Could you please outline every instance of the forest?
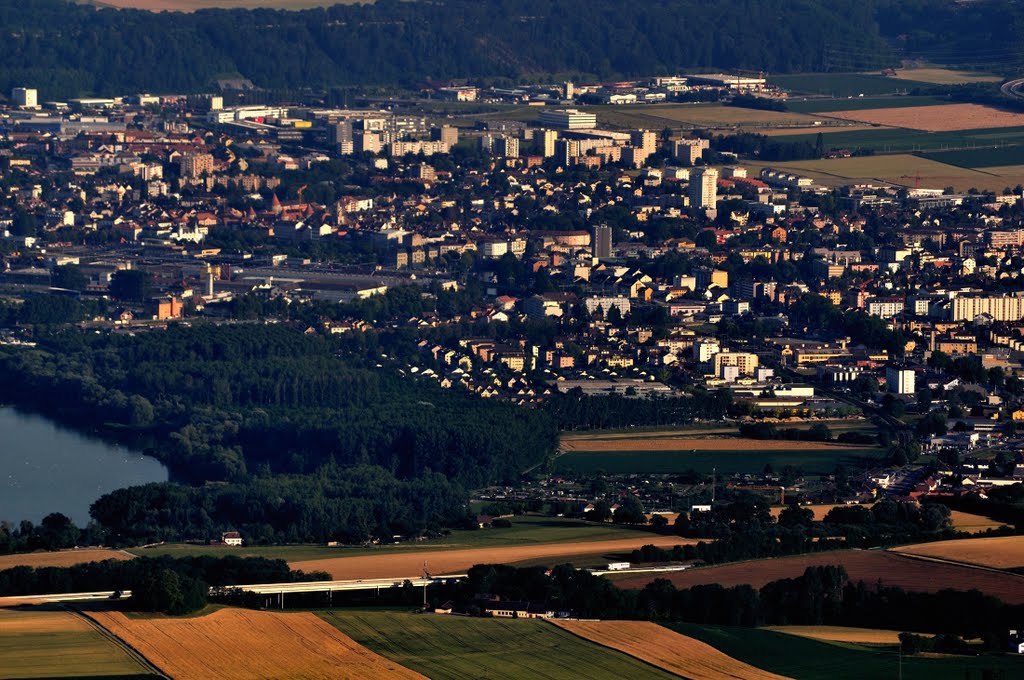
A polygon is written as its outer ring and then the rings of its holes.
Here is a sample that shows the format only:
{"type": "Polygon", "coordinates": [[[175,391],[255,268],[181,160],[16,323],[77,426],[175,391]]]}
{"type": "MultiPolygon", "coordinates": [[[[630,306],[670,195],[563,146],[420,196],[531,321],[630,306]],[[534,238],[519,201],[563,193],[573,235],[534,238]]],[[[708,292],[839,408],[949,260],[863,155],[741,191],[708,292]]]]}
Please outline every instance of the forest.
{"type": "Polygon", "coordinates": [[[0,52],[0,91],[26,85],[39,88],[42,100],[150,91],[159,93],[207,91],[218,78],[244,77],[263,88],[296,92],[364,84],[412,86],[431,80],[475,78],[497,83],[528,82],[558,74],[591,80],[668,74],[687,69],[746,69],[771,72],[854,71],[897,65],[900,57],[918,54],[950,64],[978,58],[979,49],[1000,54],[999,68],[1020,63],[1020,34],[1024,11],[1018,2],[955,3],[951,0],[873,1],[841,0],[638,0],[626,10],[614,0],[448,0],[441,2],[405,2],[390,0],[293,12],[269,10],[205,10],[189,14],[103,9],[61,0],[0,0],[0,18],[6,49],[0,52]]]}
{"type": "Polygon", "coordinates": [[[557,433],[554,420],[543,412],[491,402],[410,379],[374,363],[339,340],[307,335],[298,328],[275,324],[199,325],[136,335],[97,335],[68,331],[40,337],[39,349],[0,349],[0,401],[25,406],[73,427],[98,431],[144,449],[169,467],[176,482],[123,489],[99,498],[91,512],[114,544],[218,537],[220,531],[238,530],[255,542],[346,540],[351,542],[462,525],[467,515],[467,489],[515,480],[527,468],[544,460],[555,448],[557,433]]]}

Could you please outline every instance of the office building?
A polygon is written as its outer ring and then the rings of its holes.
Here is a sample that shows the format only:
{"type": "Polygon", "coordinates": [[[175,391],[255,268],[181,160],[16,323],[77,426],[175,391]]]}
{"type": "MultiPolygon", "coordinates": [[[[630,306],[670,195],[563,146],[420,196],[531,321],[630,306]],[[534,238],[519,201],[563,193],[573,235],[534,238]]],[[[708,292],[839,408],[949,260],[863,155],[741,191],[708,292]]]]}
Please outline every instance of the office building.
{"type": "Polygon", "coordinates": [[[700,168],[691,173],[689,188],[690,207],[704,210],[715,209],[717,204],[717,189],[718,171],[713,168],[700,168]]]}
{"type": "Polygon", "coordinates": [[[593,252],[593,256],[597,258],[610,258],[612,255],[612,227],[605,225],[596,225],[594,228],[594,237],[592,246],[593,252]]]}
{"type": "Polygon", "coordinates": [[[723,366],[733,366],[737,367],[741,375],[753,375],[758,367],[759,363],[759,358],[756,354],[743,352],[730,352],[720,352],[713,355],[714,369],[714,375],[721,375],[721,370],[723,366]]]}
{"type": "Polygon", "coordinates": [[[597,126],[596,115],[591,113],[587,113],[574,109],[562,109],[558,110],[541,110],[539,120],[542,126],[547,126],[560,129],[577,130],[592,129],[597,126]]]}

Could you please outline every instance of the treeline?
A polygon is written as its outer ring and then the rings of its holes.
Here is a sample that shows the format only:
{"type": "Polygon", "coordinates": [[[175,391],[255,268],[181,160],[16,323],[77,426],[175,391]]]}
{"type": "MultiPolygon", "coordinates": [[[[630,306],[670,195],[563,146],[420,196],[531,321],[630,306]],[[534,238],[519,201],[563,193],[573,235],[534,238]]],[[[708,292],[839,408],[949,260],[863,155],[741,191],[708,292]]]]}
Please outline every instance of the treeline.
{"type": "Polygon", "coordinates": [[[727,389],[713,392],[698,391],[685,396],[640,398],[617,395],[586,395],[578,387],[565,392],[554,395],[544,405],[544,410],[553,417],[561,429],[603,429],[633,426],[660,426],[689,424],[697,420],[720,420],[727,415],[732,404],[732,395],[727,389]]]}
{"type": "Polygon", "coordinates": [[[835,625],[942,633],[993,639],[993,650],[1024,615],[1024,606],[1007,604],[977,591],[942,590],[936,593],[908,593],[899,588],[851,582],[842,566],[809,566],[800,577],[772,581],[758,590],[748,585],[729,587],[714,584],[678,589],[667,579],[656,579],[641,590],[620,590],[606,579],[567,565],[558,565],[547,575],[544,567],[519,568],[503,565],[477,565],[469,570],[466,581],[438,588],[432,595],[439,601],[471,602],[478,593],[490,593],[506,599],[542,604],[552,611],[566,611],[583,618],[656,620],[666,622],[751,626],[774,625],[835,625]]]}
{"type": "Polygon", "coordinates": [[[105,300],[79,299],[62,295],[38,295],[27,298],[21,305],[7,302],[0,302],[0,326],[29,325],[44,325],[74,323],[104,315],[109,311],[105,300]]]}
{"type": "MultiPolygon", "coordinates": [[[[269,10],[200,11],[188,14],[99,9],[58,0],[1,0],[0,19],[8,45],[0,57],[0,91],[23,85],[39,86],[43,99],[149,91],[161,92],[202,91],[227,73],[249,78],[259,87],[292,90],[356,84],[418,84],[429,78],[489,78],[505,84],[549,73],[578,73],[600,78],[676,73],[680,68],[751,68],[780,72],[821,70],[828,43],[856,46],[872,63],[891,53],[880,36],[870,5],[852,0],[680,0],[670,3],[642,0],[627,13],[613,0],[521,0],[506,2],[460,0],[432,3],[385,0],[292,12],[269,10]]],[[[863,64],[864,59],[847,59],[849,69],[863,64]]]]}
{"type": "Polygon", "coordinates": [[[717,152],[726,152],[755,157],[765,161],[777,162],[820,158],[824,153],[823,144],[814,144],[804,141],[790,142],[760,134],[745,132],[735,134],[712,136],[712,149],[717,152]]]}
{"type": "Polygon", "coordinates": [[[329,580],[331,576],[322,572],[305,573],[299,570],[291,570],[285,561],[254,557],[223,556],[219,557],[206,555],[175,558],[166,556],[156,557],[142,557],[130,560],[109,560],[80,564],[68,567],[37,567],[19,566],[0,571],[0,596],[16,596],[49,593],[64,593],[132,590],[142,579],[155,571],[170,570],[183,577],[200,581],[212,588],[246,584],[329,580]]]}
{"type": "Polygon", "coordinates": [[[221,530],[246,528],[252,540],[359,540],[461,523],[469,488],[510,481],[554,451],[558,433],[553,419],[542,412],[484,400],[400,376],[395,371],[372,364],[361,350],[340,340],[307,335],[285,324],[231,326],[198,325],[130,336],[85,334],[75,331],[40,336],[39,350],[0,348],[0,399],[44,413],[71,426],[104,432],[147,447],[147,452],[170,466],[174,478],[197,486],[189,489],[172,483],[111,493],[95,505],[94,514],[117,541],[207,538],[221,530]]]}
{"type": "Polygon", "coordinates": [[[17,526],[5,521],[0,521],[0,554],[27,552],[42,550],[50,551],[70,548],[80,545],[98,545],[103,541],[105,534],[103,530],[93,523],[81,530],[66,516],[60,513],[51,513],[42,519],[38,526],[29,520],[23,520],[17,526]]]}

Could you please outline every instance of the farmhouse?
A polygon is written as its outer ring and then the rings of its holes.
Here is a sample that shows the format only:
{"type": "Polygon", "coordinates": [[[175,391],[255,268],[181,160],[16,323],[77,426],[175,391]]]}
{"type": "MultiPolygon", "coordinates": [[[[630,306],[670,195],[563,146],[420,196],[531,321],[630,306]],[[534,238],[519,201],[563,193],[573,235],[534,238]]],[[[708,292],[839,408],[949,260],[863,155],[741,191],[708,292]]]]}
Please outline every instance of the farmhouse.
{"type": "Polygon", "coordinates": [[[224,532],[221,537],[221,541],[224,545],[231,546],[243,546],[243,540],[239,533],[233,531],[231,532],[224,532]]]}

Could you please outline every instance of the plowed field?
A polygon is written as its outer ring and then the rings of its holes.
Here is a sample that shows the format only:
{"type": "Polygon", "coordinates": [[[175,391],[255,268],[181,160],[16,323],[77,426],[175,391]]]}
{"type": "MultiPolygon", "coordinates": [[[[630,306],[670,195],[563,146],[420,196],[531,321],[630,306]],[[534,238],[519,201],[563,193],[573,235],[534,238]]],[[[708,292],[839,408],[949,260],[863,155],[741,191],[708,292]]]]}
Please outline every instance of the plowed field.
{"type": "Polygon", "coordinates": [[[779,579],[800,577],[808,566],[843,565],[852,581],[863,581],[871,585],[880,581],[887,586],[896,586],[908,591],[933,592],[947,588],[961,590],[977,589],[1011,604],[1024,604],[1024,576],[1007,573],[1000,573],[964,566],[920,560],[885,551],[844,550],[772,559],[757,560],[689,570],[682,572],[641,577],[633,576],[616,579],[616,585],[622,588],[641,588],[656,578],[666,578],[678,587],[684,588],[696,585],[717,583],[727,587],[742,584],[749,584],[756,588],[779,579]]]}
{"type": "Polygon", "coordinates": [[[162,671],[177,680],[240,680],[280,678],[318,680],[380,678],[421,678],[424,677],[363,647],[337,629],[310,613],[275,613],[230,609],[223,609],[203,617],[176,619],[171,618],[131,619],[118,612],[97,612],[92,615],[101,625],[126,642],[162,671]]]}
{"type": "Polygon", "coordinates": [[[945,104],[947,105],[823,112],[818,115],[841,119],[893,127],[935,132],[1024,126],[1024,114],[1007,111],[977,104],[945,104]]]}
{"type": "MultiPolygon", "coordinates": [[[[1024,535],[999,537],[955,540],[937,542],[893,548],[893,552],[931,557],[1001,569],[1024,567],[1024,535]]],[[[1024,583],[1020,586],[1024,589],[1024,583]]]]}
{"type": "Polygon", "coordinates": [[[785,676],[767,672],[728,656],[706,643],[672,631],[650,622],[618,621],[559,621],[555,624],[580,637],[617,650],[691,680],[786,680],[785,676]]]}
{"type": "Polygon", "coordinates": [[[43,567],[66,567],[78,564],[111,559],[120,560],[132,559],[132,555],[120,550],[98,548],[92,549],[26,553],[0,556],[0,571],[18,566],[43,567]]]}
{"type": "Polygon", "coordinates": [[[575,556],[629,552],[648,544],[666,547],[696,543],[696,541],[677,537],[637,532],[636,538],[596,541],[458,550],[429,550],[401,553],[389,553],[385,550],[380,554],[291,562],[290,566],[307,572],[317,570],[327,571],[335,580],[346,580],[384,578],[405,578],[421,574],[426,560],[429,573],[437,575],[463,573],[473,565],[488,563],[501,563],[506,564],[550,558],[552,564],[569,561],[575,556]]]}

